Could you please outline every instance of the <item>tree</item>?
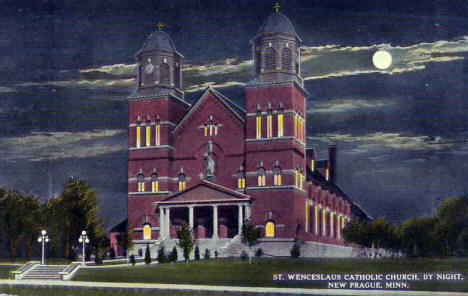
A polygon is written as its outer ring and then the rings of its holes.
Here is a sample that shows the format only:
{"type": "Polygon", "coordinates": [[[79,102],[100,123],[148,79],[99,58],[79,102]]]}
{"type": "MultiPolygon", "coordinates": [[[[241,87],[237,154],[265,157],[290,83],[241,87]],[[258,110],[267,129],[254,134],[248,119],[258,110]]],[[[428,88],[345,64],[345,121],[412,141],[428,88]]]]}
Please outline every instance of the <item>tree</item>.
{"type": "Polygon", "coordinates": [[[437,220],[434,218],[421,218],[419,219],[413,219],[405,222],[402,226],[402,246],[406,253],[410,256],[426,256],[435,255],[439,253],[440,248],[439,241],[437,237],[435,228],[437,224],[437,220]]]}
{"type": "Polygon", "coordinates": [[[133,230],[131,229],[126,232],[119,233],[119,234],[117,237],[119,248],[122,248],[120,249],[124,250],[124,254],[128,254],[128,250],[133,250],[133,243],[132,239],[133,235],[133,230]]]}
{"type": "Polygon", "coordinates": [[[199,247],[200,246],[196,245],[194,253],[195,260],[200,260],[200,254],[199,247]]]}
{"type": "Polygon", "coordinates": [[[441,248],[441,255],[445,255],[447,256],[454,255],[458,250],[458,238],[464,228],[468,227],[468,195],[466,196],[451,198],[444,200],[437,210],[436,217],[437,221],[436,230],[437,235],[442,243],[441,248]]]}
{"type": "Polygon", "coordinates": [[[290,254],[292,258],[296,258],[300,257],[301,252],[300,251],[300,246],[298,242],[295,242],[290,251],[290,254]]]}
{"type": "Polygon", "coordinates": [[[164,245],[161,244],[158,250],[157,257],[158,264],[159,263],[163,263],[167,262],[167,257],[165,251],[164,245]]]}
{"type": "Polygon", "coordinates": [[[129,258],[130,263],[134,266],[136,263],[135,257],[134,254],[131,254],[129,258]]]}
{"type": "Polygon", "coordinates": [[[195,241],[192,236],[192,230],[188,224],[184,222],[181,227],[177,232],[177,235],[179,239],[179,243],[178,244],[180,248],[182,248],[185,261],[186,259],[186,264],[188,265],[190,253],[191,253],[194,247],[195,243],[195,241]]]}
{"type": "Polygon", "coordinates": [[[260,257],[263,255],[263,250],[260,248],[259,247],[256,251],[255,256],[259,258],[260,257]]]}
{"type": "Polygon", "coordinates": [[[116,257],[116,253],[114,249],[115,248],[110,248],[109,255],[110,259],[115,259],[116,257]]]}
{"type": "Polygon", "coordinates": [[[170,262],[174,262],[178,260],[178,254],[176,246],[174,246],[169,256],[169,260],[170,262]]]}
{"type": "Polygon", "coordinates": [[[205,251],[204,255],[204,259],[206,260],[210,259],[211,255],[210,256],[210,252],[208,248],[206,248],[205,251]]]}
{"type": "Polygon", "coordinates": [[[150,250],[149,244],[146,244],[145,256],[144,260],[146,264],[150,264],[151,263],[151,259],[150,250]]]}
{"type": "Polygon", "coordinates": [[[262,229],[256,227],[252,224],[251,224],[250,220],[246,220],[243,226],[242,227],[242,243],[247,245],[249,249],[249,264],[251,264],[251,257],[252,259],[251,251],[252,247],[258,244],[258,239],[262,237],[263,235],[262,229]]]}

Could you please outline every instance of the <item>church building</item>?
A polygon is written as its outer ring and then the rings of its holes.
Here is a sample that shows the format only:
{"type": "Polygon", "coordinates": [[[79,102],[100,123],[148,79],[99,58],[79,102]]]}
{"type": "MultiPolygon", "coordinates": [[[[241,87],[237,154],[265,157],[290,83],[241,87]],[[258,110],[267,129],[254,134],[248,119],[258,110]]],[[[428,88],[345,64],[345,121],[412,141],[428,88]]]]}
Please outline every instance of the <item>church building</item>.
{"type": "Polygon", "coordinates": [[[213,246],[220,247],[238,239],[243,225],[246,221],[263,229],[262,242],[285,242],[300,241],[345,246],[342,231],[347,221],[371,218],[336,185],[336,146],[330,146],[328,160],[317,159],[317,151],[306,147],[306,92],[301,75],[301,40],[288,18],[277,11],[266,19],[251,42],[253,58],[253,75],[246,85],[244,102],[228,98],[209,86],[193,105],[184,100],[183,83],[183,55],[178,52],[171,37],[160,28],[149,36],[136,56],[137,64],[137,87],[128,98],[129,109],[128,190],[128,228],[134,231],[134,245],[139,246],[157,246],[177,238],[177,228],[188,222],[197,241],[216,242],[213,246]]]}

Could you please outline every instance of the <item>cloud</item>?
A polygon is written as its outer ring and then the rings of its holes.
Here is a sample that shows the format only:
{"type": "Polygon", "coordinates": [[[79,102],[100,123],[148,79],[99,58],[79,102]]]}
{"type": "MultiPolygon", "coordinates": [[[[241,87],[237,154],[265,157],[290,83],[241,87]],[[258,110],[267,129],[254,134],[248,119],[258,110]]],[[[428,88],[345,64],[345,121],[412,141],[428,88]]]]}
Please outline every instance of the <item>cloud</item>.
{"type": "Polygon", "coordinates": [[[9,87],[4,87],[0,86],[0,93],[6,93],[17,92],[17,90],[13,88],[9,87]]]}
{"type": "Polygon", "coordinates": [[[194,92],[198,91],[203,90],[209,86],[216,88],[223,88],[235,86],[243,86],[246,84],[242,82],[232,81],[228,81],[224,83],[208,82],[202,84],[196,85],[192,85],[186,88],[186,92],[194,92]]]}
{"type": "Polygon", "coordinates": [[[318,141],[330,143],[342,142],[356,144],[356,147],[347,151],[352,154],[366,153],[370,150],[380,149],[385,148],[390,149],[410,151],[436,151],[453,148],[459,141],[458,139],[448,139],[437,136],[432,137],[423,135],[414,135],[398,133],[388,133],[376,132],[362,135],[340,134],[322,134],[312,137],[307,138],[312,141],[318,141]]]}
{"type": "Polygon", "coordinates": [[[95,130],[84,132],[32,132],[26,136],[12,137],[0,140],[0,154],[4,160],[18,160],[22,159],[34,161],[51,160],[70,158],[81,158],[92,157],[104,154],[127,150],[126,144],[123,144],[119,137],[125,133],[125,130],[95,130]]]}
{"type": "Polygon", "coordinates": [[[335,113],[346,112],[355,110],[370,109],[388,107],[396,103],[388,100],[371,100],[349,99],[341,99],[343,100],[319,101],[315,101],[313,107],[307,112],[312,114],[323,113],[335,113]]]}
{"type": "Polygon", "coordinates": [[[30,87],[53,86],[61,87],[82,88],[90,89],[111,88],[128,88],[135,85],[137,79],[133,78],[126,79],[119,79],[109,80],[101,79],[89,80],[83,79],[60,81],[55,81],[33,82],[29,82],[19,83],[15,86],[24,87],[30,87]]]}
{"type": "Polygon", "coordinates": [[[136,71],[136,64],[116,64],[112,65],[105,65],[97,68],[93,68],[80,70],[78,72],[82,74],[93,73],[104,73],[116,76],[118,76],[135,75],[136,71]]]}

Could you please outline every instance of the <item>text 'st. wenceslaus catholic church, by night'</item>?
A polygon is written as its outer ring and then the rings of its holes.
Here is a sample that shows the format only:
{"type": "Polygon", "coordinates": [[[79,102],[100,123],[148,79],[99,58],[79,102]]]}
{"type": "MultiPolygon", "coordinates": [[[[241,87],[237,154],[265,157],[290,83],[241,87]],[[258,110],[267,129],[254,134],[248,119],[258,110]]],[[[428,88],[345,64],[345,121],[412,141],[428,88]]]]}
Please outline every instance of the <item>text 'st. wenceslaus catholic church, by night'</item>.
{"type": "Polygon", "coordinates": [[[216,250],[220,256],[238,256],[242,247],[239,236],[243,223],[247,220],[264,231],[261,246],[265,253],[288,255],[293,242],[300,241],[304,247],[302,255],[319,256],[336,256],[353,253],[344,245],[342,230],[346,222],[355,219],[369,219],[365,212],[335,185],[336,165],[336,147],[329,147],[329,160],[317,160],[315,151],[306,147],[306,92],[300,73],[300,39],[288,18],[277,12],[268,17],[252,40],[253,64],[253,75],[245,88],[245,104],[237,104],[214,89],[209,87],[193,105],[185,101],[182,89],[182,54],[178,52],[170,36],[160,29],[150,35],[137,55],[137,88],[129,97],[128,204],[128,229],[133,229],[135,250],[149,246],[153,255],[161,243],[171,248],[175,243],[177,229],[185,222],[189,224],[202,250],[208,248],[212,253],[216,250]]]}

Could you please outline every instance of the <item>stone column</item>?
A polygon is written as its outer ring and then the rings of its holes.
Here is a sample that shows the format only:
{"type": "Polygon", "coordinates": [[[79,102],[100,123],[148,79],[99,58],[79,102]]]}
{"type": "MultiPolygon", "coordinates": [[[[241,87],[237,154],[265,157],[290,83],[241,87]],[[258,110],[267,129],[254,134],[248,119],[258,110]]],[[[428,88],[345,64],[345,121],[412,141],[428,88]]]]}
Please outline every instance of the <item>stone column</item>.
{"type": "Polygon", "coordinates": [[[166,219],[165,223],[166,235],[169,239],[171,238],[170,235],[170,208],[168,208],[166,209],[166,213],[165,217],[166,219]]]}
{"type": "Polygon", "coordinates": [[[219,237],[218,234],[218,207],[217,205],[213,205],[213,233],[212,237],[213,239],[217,239],[219,237]]]}
{"type": "Polygon", "coordinates": [[[192,231],[192,233],[195,231],[194,226],[194,206],[189,206],[189,226],[192,231]]]}
{"type": "Polygon", "coordinates": [[[251,207],[250,205],[246,205],[245,208],[245,216],[247,220],[251,221],[251,207]]]}
{"type": "Polygon", "coordinates": [[[164,210],[161,206],[159,209],[159,240],[161,241],[163,240],[165,235],[164,232],[164,210]]]}
{"type": "Polygon", "coordinates": [[[239,236],[242,235],[243,218],[243,205],[238,205],[238,234],[239,236]]]}

